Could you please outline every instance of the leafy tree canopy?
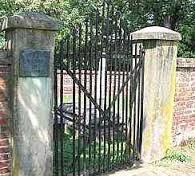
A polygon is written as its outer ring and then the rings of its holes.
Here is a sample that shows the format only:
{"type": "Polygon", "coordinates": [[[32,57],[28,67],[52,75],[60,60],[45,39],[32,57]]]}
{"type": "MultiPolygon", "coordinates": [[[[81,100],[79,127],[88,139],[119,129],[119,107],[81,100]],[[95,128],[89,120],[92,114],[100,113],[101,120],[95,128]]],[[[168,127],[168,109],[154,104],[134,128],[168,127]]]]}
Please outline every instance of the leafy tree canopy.
{"type": "MultiPolygon", "coordinates": [[[[131,32],[147,26],[154,25],[164,26],[182,33],[183,39],[179,46],[179,56],[191,57],[195,57],[195,17],[194,19],[195,11],[195,0],[130,0],[109,0],[115,5],[119,12],[121,12],[123,19],[131,32]]],[[[63,27],[59,34],[59,38],[61,38],[69,32],[70,26],[74,25],[80,22],[84,19],[86,15],[95,11],[101,4],[102,0],[0,0],[0,22],[3,18],[5,16],[16,14],[25,11],[36,11],[44,13],[58,19],[58,20],[63,22],[63,27]]],[[[0,36],[0,44],[4,38],[1,37],[0,36]]]]}

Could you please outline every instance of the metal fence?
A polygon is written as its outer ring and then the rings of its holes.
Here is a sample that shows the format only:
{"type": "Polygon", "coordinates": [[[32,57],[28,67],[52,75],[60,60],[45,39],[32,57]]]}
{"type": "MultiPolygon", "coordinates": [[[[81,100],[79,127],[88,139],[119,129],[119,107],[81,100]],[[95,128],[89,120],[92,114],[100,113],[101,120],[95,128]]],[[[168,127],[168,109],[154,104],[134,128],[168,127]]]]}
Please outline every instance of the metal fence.
{"type": "Polygon", "coordinates": [[[55,108],[54,131],[54,175],[58,176],[71,175],[98,175],[107,171],[119,168],[138,160],[140,156],[142,136],[143,108],[143,92],[144,76],[143,72],[144,66],[142,45],[138,43],[133,43],[130,36],[130,32],[125,27],[117,10],[110,4],[103,2],[101,9],[94,12],[82,23],[72,29],[72,33],[62,40],[56,51],[55,64],[55,108]],[[70,84],[73,92],[67,96],[64,92],[65,85],[64,78],[65,74],[69,76],[72,81],[70,84]]]}

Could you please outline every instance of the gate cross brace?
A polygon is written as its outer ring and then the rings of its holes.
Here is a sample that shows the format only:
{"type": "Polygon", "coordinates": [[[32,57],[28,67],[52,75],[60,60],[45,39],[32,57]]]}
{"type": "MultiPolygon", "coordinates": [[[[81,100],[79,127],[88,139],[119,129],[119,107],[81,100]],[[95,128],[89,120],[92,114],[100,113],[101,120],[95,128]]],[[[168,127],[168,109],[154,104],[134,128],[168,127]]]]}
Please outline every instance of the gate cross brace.
{"type": "Polygon", "coordinates": [[[91,95],[82,84],[81,82],[74,74],[70,69],[66,69],[66,70],[68,74],[73,80],[73,82],[75,82],[81,89],[84,93],[94,105],[99,111],[101,115],[102,113],[102,117],[104,117],[106,114],[111,108],[114,104],[116,100],[117,100],[124,88],[133,77],[134,74],[136,76],[138,72],[142,67],[143,61],[142,63],[142,59],[140,59],[136,65],[136,66],[128,76],[127,79],[122,86],[117,94],[114,98],[109,107],[104,111],[98,104],[91,95]]]}

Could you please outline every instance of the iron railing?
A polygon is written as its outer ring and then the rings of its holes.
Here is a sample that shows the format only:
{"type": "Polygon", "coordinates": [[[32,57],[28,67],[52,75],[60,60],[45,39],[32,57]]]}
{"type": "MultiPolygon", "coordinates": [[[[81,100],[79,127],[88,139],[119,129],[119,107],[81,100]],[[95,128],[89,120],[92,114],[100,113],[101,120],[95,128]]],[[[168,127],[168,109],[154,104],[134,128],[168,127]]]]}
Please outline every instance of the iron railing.
{"type": "Polygon", "coordinates": [[[75,175],[97,175],[107,171],[122,167],[127,164],[131,164],[140,157],[142,137],[143,119],[143,96],[144,74],[144,61],[142,45],[138,43],[133,43],[130,36],[130,32],[124,28],[120,16],[113,6],[104,2],[102,6],[102,12],[98,11],[95,16],[88,17],[84,23],[73,28],[72,32],[69,36],[62,40],[56,52],[55,63],[55,105],[54,134],[54,176],[75,175]],[[69,94],[65,94],[65,89],[69,89],[69,94]],[[66,82],[67,75],[71,81],[66,82]]]}

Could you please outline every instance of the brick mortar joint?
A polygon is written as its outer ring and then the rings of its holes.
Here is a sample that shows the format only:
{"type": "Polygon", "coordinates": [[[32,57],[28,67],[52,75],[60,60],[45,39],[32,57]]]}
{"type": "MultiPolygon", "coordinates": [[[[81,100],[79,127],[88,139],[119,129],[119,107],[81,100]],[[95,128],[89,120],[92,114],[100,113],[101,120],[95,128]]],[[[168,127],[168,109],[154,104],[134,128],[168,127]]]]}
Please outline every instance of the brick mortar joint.
{"type": "Polygon", "coordinates": [[[179,58],[181,57],[177,58],[177,68],[187,68],[185,69],[190,68],[195,68],[195,58],[179,58]]]}

